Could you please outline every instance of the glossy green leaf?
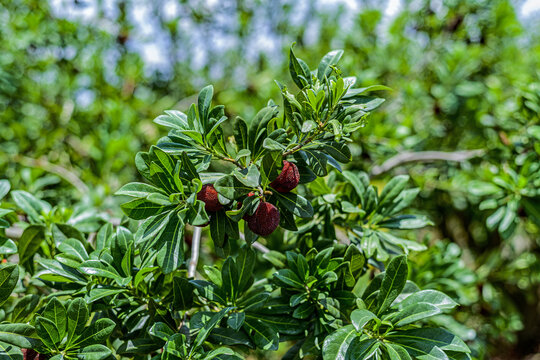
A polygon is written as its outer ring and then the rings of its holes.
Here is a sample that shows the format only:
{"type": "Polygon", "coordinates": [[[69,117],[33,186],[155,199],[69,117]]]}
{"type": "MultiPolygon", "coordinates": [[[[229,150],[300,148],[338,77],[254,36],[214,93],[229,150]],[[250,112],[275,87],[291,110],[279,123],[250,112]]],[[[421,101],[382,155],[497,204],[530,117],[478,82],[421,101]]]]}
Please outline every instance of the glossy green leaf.
{"type": "Polygon", "coordinates": [[[45,227],[41,225],[29,225],[24,231],[18,243],[18,250],[20,262],[22,264],[31,259],[40,247],[41,243],[45,237],[45,227]]]}
{"type": "Polygon", "coordinates": [[[339,61],[343,54],[343,50],[333,50],[326,54],[322,59],[318,67],[317,72],[317,77],[319,81],[323,81],[325,77],[329,76],[332,70],[332,66],[336,65],[338,61],[339,61]]]}
{"type": "Polygon", "coordinates": [[[322,351],[322,355],[324,360],[345,360],[347,352],[352,341],[352,340],[358,336],[356,331],[353,325],[346,325],[327,336],[324,340],[322,351]]]}
{"type": "Polygon", "coordinates": [[[19,277],[19,269],[17,264],[10,265],[4,266],[0,268],[0,306],[3,305],[10,296],[16,285],[18,281],[19,277]]]}
{"type": "Polygon", "coordinates": [[[296,216],[303,218],[309,218],[313,216],[314,212],[313,208],[311,204],[308,200],[301,196],[291,192],[287,193],[280,193],[274,190],[273,194],[278,200],[279,204],[280,204],[296,216]]]}
{"type": "Polygon", "coordinates": [[[64,305],[55,297],[48,302],[44,310],[41,315],[46,319],[52,322],[56,328],[59,339],[63,339],[66,333],[67,323],[67,318],[66,309],[64,305]]]}
{"type": "Polygon", "coordinates": [[[351,321],[353,325],[358,332],[362,332],[361,331],[367,323],[374,319],[377,319],[377,316],[368,310],[366,309],[357,309],[359,310],[354,310],[351,314],[351,321]]]}
{"type": "Polygon", "coordinates": [[[113,353],[110,349],[103,345],[98,344],[94,344],[80,349],[77,354],[77,359],[86,360],[102,360],[107,358],[113,353]]]}
{"type": "Polygon", "coordinates": [[[402,291],[407,279],[408,274],[407,261],[406,256],[402,255],[403,256],[398,256],[391,260],[384,274],[379,293],[376,300],[377,305],[376,312],[377,315],[383,314],[385,310],[389,308],[392,303],[402,291]]]}
{"type": "Polygon", "coordinates": [[[259,320],[255,318],[250,318],[246,317],[244,324],[244,329],[250,333],[253,341],[257,347],[263,350],[277,350],[279,346],[279,334],[277,330],[265,322],[259,320]]]}
{"type": "Polygon", "coordinates": [[[39,344],[39,342],[35,334],[35,330],[33,326],[27,324],[9,323],[0,323],[0,341],[4,343],[10,344],[22,348],[31,348],[39,344]]]}

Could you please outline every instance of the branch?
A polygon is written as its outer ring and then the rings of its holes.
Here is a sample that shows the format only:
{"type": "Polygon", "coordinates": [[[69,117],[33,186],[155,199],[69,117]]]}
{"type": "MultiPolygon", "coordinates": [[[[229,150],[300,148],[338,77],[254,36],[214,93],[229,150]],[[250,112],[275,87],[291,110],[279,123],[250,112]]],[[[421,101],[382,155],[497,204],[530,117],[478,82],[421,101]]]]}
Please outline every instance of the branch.
{"type": "Polygon", "coordinates": [[[256,241],[252,244],[253,248],[254,248],[264,254],[265,254],[269,252],[271,250],[262,244],[256,241]]]}
{"type": "Polygon", "coordinates": [[[421,162],[444,161],[462,162],[468,159],[484,155],[485,153],[485,149],[477,149],[475,150],[460,151],[452,152],[432,151],[410,152],[403,152],[385,161],[382,165],[374,166],[371,171],[371,176],[377,176],[405,163],[423,161],[421,162]]]}
{"type": "MultiPolygon", "coordinates": [[[[270,252],[270,249],[265,246],[257,241],[256,241],[251,244],[253,247],[255,249],[259,251],[264,254],[270,252]]],[[[245,241],[245,237],[244,233],[240,232],[239,234],[241,241],[245,241]]]]}
{"type": "Polygon", "coordinates": [[[202,231],[201,227],[194,227],[192,239],[191,254],[188,270],[188,278],[194,278],[195,276],[198,261],[201,235],[202,231]]]}
{"type": "Polygon", "coordinates": [[[49,162],[43,158],[39,159],[35,159],[20,155],[16,155],[13,159],[17,162],[24,166],[29,167],[39,168],[45,171],[56,174],[74,186],[78,190],[83,194],[85,194],[89,192],[87,185],[73,172],[63,167],[49,162]]]}

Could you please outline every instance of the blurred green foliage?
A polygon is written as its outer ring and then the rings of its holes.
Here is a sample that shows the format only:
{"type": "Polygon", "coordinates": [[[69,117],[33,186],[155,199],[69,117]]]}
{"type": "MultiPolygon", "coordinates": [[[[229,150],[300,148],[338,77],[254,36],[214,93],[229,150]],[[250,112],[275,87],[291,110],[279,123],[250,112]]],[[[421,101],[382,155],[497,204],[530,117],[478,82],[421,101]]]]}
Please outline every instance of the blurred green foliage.
{"type": "Polygon", "coordinates": [[[524,25],[517,15],[521,2],[468,0],[404,2],[394,19],[384,15],[386,3],[360,1],[357,6],[314,1],[240,1],[206,2],[189,0],[140,3],[122,0],[107,2],[14,0],[0,4],[0,144],[0,173],[17,189],[23,189],[54,203],[80,200],[90,187],[86,202],[105,206],[111,194],[122,184],[137,178],[132,155],[165,134],[150,121],[165,109],[186,110],[201,86],[214,82],[216,102],[227,104],[227,115],[252,116],[270,96],[279,102],[280,90],[272,81],[288,68],[284,49],[295,40],[297,55],[311,64],[332,48],[343,48],[349,56],[340,64],[344,72],[358,74],[358,83],[365,87],[380,82],[395,90],[383,94],[387,104],[370,118],[367,127],[355,133],[354,161],[347,169],[371,172],[374,181],[383,184],[396,174],[409,174],[421,191],[414,206],[428,214],[435,224],[425,235],[429,251],[411,257],[416,266],[410,277],[423,287],[446,291],[463,305],[454,317],[440,320],[460,328],[462,337],[469,339],[478,359],[496,354],[505,358],[519,358],[538,351],[540,268],[540,35],[532,25],[524,25]],[[450,152],[480,149],[482,154],[462,161],[412,161],[387,169],[380,165],[395,155],[432,150],[450,152]],[[377,166],[387,171],[373,172],[377,166]]]}

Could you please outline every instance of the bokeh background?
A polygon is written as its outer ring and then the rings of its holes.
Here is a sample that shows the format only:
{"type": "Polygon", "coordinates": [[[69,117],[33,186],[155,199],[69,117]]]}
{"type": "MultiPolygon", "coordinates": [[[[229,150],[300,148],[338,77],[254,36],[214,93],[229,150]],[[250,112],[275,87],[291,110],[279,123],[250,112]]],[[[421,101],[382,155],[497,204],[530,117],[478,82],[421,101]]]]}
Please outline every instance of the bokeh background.
{"type": "Polygon", "coordinates": [[[477,359],[540,359],[540,1],[493,0],[345,1],[319,0],[154,0],[4,0],[0,4],[0,177],[9,179],[14,189],[26,190],[60,207],[81,203],[119,215],[113,194],[122,184],[138,179],[133,157],[166,133],[151,121],[166,109],[186,110],[203,86],[213,83],[217,102],[226,105],[227,115],[250,117],[271,98],[279,102],[279,90],[273,79],[289,83],[287,52],[294,41],[296,54],[313,67],[328,50],[339,48],[346,50],[340,66],[344,73],[357,76],[360,85],[385,84],[394,90],[378,94],[388,101],[370,117],[369,124],[355,135],[354,160],[349,168],[371,172],[373,181],[383,184],[394,174],[407,173],[422,191],[415,206],[433,219],[434,226],[415,236],[429,245],[429,251],[411,256],[413,279],[423,288],[437,288],[450,294],[462,305],[455,314],[438,319],[469,342],[477,359]],[[460,161],[411,161],[381,171],[380,165],[395,156],[433,150],[450,152],[460,161]]]}

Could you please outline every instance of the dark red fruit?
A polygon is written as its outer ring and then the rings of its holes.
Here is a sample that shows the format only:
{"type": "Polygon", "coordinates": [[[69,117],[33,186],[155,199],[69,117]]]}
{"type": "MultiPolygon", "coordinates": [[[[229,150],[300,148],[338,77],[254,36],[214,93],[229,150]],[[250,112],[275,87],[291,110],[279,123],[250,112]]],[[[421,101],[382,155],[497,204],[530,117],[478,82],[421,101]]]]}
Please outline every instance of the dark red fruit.
{"type": "Polygon", "coordinates": [[[205,210],[208,212],[215,212],[220,210],[224,207],[218,202],[218,194],[212,184],[207,184],[202,187],[201,191],[197,195],[197,199],[203,201],[205,204],[205,210]]]}
{"type": "Polygon", "coordinates": [[[285,160],[283,163],[283,169],[279,175],[270,185],[272,188],[281,193],[287,193],[296,188],[299,182],[300,177],[298,169],[296,165],[285,160]]]}
{"type": "Polygon", "coordinates": [[[34,360],[38,355],[38,354],[35,350],[31,349],[21,349],[21,351],[23,354],[24,360],[34,360]]]}
{"type": "Polygon", "coordinates": [[[273,204],[266,202],[262,201],[253,215],[250,216],[248,215],[245,216],[249,229],[256,234],[262,236],[268,236],[278,227],[280,219],[280,214],[277,208],[273,204]]]}

